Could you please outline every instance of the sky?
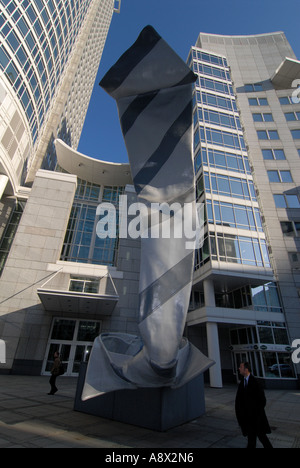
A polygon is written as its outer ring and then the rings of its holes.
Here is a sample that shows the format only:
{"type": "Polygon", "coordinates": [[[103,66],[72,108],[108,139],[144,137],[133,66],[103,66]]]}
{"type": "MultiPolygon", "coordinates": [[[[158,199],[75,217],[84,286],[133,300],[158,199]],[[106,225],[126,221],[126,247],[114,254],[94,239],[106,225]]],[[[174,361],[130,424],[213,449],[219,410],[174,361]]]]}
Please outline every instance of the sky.
{"type": "Polygon", "coordinates": [[[114,13],[98,72],[79,145],[78,151],[88,156],[107,161],[124,163],[129,162],[119,122],[116,103],[99,85],[100,80],[126,50],[133,44],[144,27],[151,24],[163,38],[185,62],[191,47],[194,46],[200,32],[227,35],[239,35],[260,34],[281,31],[285,33],[298,59],[300,59],[300,0],[122,0],[120,14],[114,13]]]}

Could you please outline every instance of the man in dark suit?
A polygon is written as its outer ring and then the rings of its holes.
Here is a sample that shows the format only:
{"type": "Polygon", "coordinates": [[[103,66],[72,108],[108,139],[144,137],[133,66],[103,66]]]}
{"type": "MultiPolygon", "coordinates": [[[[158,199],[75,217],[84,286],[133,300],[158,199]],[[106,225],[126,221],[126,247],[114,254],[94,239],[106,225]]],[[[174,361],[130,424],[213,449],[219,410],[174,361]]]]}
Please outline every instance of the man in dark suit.
{"type": "Polygon", "coordinates": [[[240,364],[239,371],[242,378],[237,391],[235,406],[236,416],[243,435],[248,437],[248,444],[247,448],[256,448],[256,444],[257,436],[264,448],[273,448],[266,434],[270,434],[271,430],[264,410],[266,403],[264,391],[259,384],[256,378],[252,375],[249,363],[245,362],[240,364]]]}

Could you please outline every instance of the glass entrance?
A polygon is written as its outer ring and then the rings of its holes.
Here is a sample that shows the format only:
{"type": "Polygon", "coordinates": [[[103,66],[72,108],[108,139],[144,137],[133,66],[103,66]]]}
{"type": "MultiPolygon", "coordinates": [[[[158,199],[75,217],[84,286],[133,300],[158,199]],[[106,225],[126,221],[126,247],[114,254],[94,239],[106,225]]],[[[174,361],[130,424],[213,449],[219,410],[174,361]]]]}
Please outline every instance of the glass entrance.
{"type": "Polygon", "coordinates": [[[72,374],[76,374],[76,376],[79,372],[81,362],[88,362],[90,354],[92,349],[92,345],[76,345],[74,352],[74,357],[72,361],[72,374]]]}
{"type": "Polygon", "coordinates": [[[55,318],[53,321],[48,342],[42,370],[42,375],[49,375],[50,373],[54,358],[53,357],[55,352],[58,351],[65,368],[65,376],[77,376],[82,362],[88,362],[88,361],[94,340],[100,333],[101,329],[101,321],[77,320],[55,318]]]}

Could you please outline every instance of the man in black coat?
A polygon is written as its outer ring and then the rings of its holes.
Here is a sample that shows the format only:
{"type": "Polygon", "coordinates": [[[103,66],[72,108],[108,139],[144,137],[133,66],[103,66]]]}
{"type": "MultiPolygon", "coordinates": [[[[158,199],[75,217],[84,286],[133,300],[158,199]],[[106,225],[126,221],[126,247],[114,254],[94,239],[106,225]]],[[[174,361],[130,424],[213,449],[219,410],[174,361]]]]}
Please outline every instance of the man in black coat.
{"type": "Polygon", "coordinates": [[[235,406],[236,416],[243,435],[248,437],[248,444],[247,448],[256,448],[257,436],[265,448],[273,448],[266,434],[270,434],[271,430],[264,410],[266,403],[264,391],[259,384],[256,378],[250,373],[251,371],[249,363],[245,362],[240,364],[239,371],[242,377],[243,377],[238,388],[236,397],[235,406]]]}

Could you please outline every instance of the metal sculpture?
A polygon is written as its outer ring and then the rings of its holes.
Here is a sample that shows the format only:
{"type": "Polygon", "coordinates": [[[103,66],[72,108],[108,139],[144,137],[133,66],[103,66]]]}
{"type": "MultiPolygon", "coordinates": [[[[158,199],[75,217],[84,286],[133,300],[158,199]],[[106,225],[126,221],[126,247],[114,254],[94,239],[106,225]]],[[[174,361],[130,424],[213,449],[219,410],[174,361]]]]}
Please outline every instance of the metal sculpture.
{"type": "Polygon", "coordinates": [[[176,226],[183,214],[190,225],[196,227],[195,178],[192,151],[192,87],[197,77],[151,26],[147,26],[141,33],[137,40],[107,73],[100,84],[117,102],[121,126],[128,153],[137,199],[147,210],[141,210],[141,225],[145,226],[141,241],[141,248],[139,328],[140,336],[118,333],[105,333],[96,338],[90,359],[82,399],[85,400],[109,391],[145,387],[180,387],[214,364],[183,336],[191,292],[194,264],[195,239],[191,239],[187,228],[179,236],[176,226]],[[160,215],[154,219],[149,214],[154,204],[160,206],[160,215]],[[165,223],[169,223],[170,236],[152,235],[163,230],[165,223]]]}

